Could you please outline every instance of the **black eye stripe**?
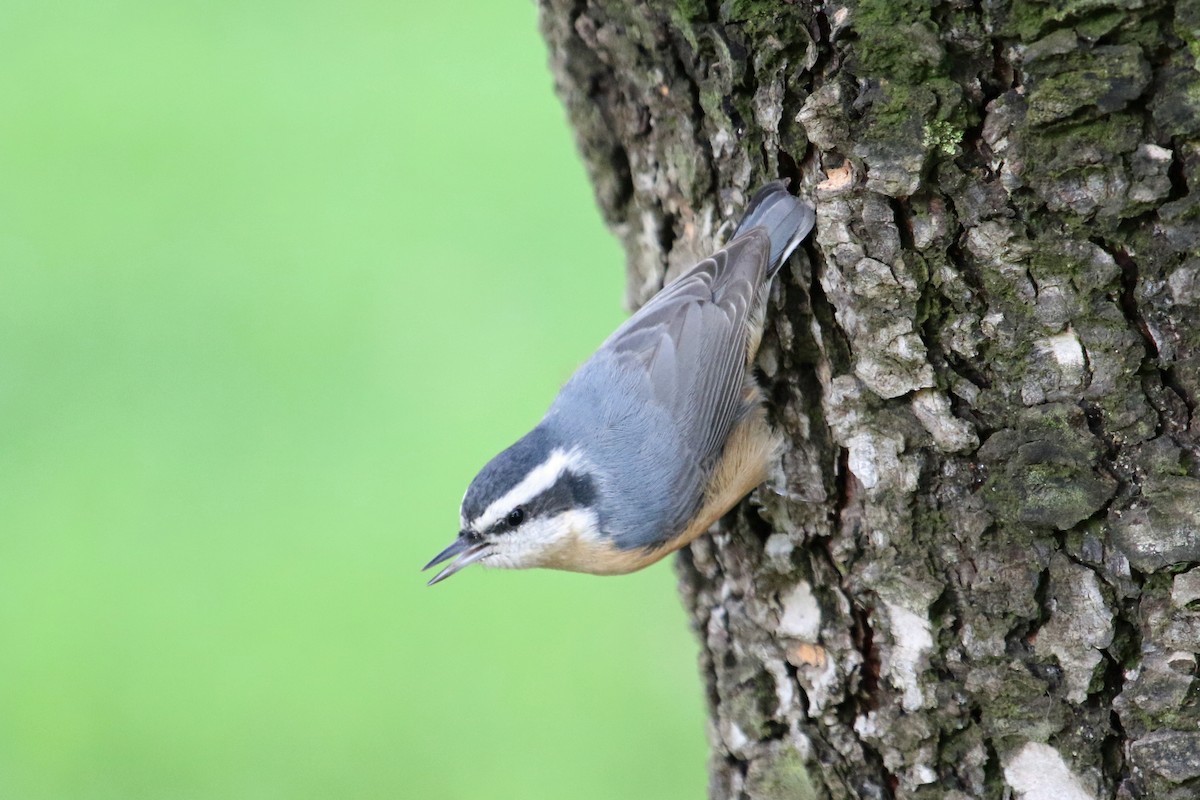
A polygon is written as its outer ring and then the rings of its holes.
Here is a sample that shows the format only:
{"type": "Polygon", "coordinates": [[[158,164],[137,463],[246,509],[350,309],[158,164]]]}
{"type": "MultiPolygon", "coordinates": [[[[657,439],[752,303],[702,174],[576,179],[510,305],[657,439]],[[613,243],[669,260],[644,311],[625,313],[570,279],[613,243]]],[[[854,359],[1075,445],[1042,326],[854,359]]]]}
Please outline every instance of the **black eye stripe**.
{"type": "Polygon", "coordinates": [[[591,507],[595,499],[595,487],[590,477],[576,474],[568,471],[563,473],[554,484],[510,511],[503,517],[492,524],[488,532],[494,535],[508,534],[519,530],[521,525],[532,519],[551,517],[572,508],[591,507]]]}

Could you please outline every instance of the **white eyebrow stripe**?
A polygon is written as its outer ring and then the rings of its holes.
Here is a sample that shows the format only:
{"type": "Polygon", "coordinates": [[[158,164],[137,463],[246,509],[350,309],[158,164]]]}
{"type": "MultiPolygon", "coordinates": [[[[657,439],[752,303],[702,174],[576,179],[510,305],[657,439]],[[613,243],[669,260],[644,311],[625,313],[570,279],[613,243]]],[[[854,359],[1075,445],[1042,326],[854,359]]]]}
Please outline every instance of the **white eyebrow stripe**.
{"type": "Polygon", "coordinates": [[[528,473],[524,479],[498,499],[492,502],[472,523],[471,527],[478,532],[484,531],[517,506],[529,502],[554,484],[564,472],[579,468],[583,462],[577,450],[565,451],[561,449],[554,449],[547,459],[528,473]]]}

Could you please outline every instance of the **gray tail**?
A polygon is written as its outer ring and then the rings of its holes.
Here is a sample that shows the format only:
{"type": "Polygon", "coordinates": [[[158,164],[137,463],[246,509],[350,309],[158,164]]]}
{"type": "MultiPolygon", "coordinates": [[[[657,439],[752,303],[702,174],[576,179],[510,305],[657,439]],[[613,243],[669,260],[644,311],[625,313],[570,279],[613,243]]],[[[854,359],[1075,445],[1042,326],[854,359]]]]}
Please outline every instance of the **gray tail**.
{"type": "Polygon", "coordinates": [[[767,275],[773,275],[781,265],[813,228],[815,217],[814,207],[788,193],[785,181],[774,181],[763,186],[752,198],[735,233],[734,238],[756,227],[764,227],[771,241],[771,259],[767,275]]]}

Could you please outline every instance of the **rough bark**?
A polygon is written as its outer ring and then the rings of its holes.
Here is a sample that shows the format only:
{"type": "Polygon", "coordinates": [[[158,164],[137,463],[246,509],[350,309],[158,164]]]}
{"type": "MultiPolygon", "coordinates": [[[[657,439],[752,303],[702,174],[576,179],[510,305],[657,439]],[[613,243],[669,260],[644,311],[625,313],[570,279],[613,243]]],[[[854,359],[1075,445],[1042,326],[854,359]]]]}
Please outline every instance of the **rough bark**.
{"type": "Polygon", "coordinates": [[[817,233],[779,281],[760,363],[772,420],[792,442],[775,477],[677,561],[682,592],[700,639],[711,714],[711,795],[716,798],[1194,798],[1200,795],[1200,457],[1196,401],[1200,396],[1200,44],[1200,4],[1129,0],[775,2],[689,0],[647,5],[625,0],[540,0],[552,66],[605,217],[628,249],[630,304],[642,303],[679,269],[708,253],[751,190],[770,177],[788,177],[817,204],[817,233]]]}

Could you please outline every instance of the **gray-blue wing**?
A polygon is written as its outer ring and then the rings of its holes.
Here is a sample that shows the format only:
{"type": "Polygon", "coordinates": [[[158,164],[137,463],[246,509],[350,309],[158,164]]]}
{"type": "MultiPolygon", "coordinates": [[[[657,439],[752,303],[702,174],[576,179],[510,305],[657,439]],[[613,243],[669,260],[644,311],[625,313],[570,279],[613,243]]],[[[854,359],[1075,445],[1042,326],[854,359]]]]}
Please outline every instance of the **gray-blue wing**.
{"type": "Polygon", "coordinates": [[[639,546],[668,534],[661,525],[681,525],[690,519],[703,495],[709,471],[719,457],[728,433],[747,408],[742,388],[746,369],[747,322],[766,279],[771,242],[764,228],[745,233],[663,289],[610,336],[564,388],[547,418],[549,422],[578,428],[573,439],[586,438],[608,468],[622,518],[613,525],[621,546],[639,546]]]}
{"type": "Polygon", "coordinates": [[[765,280],[771,244],[765,230],[756,229],[738,238],[664,288],[610,336],[601,347],[617,357],[627,368],[644,370],[657,402],[677,423],[698,462],[706,466],[718,457],[731,427],[744,410],[742,390],[746,364],[747,321],[765,280]]]}

